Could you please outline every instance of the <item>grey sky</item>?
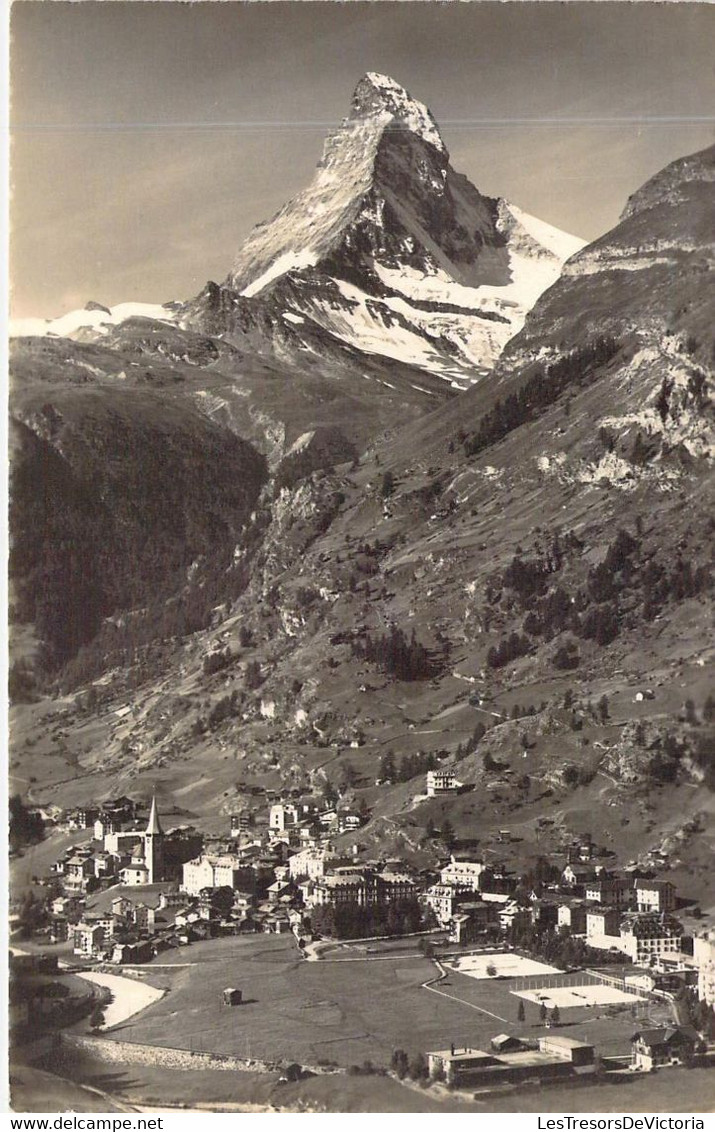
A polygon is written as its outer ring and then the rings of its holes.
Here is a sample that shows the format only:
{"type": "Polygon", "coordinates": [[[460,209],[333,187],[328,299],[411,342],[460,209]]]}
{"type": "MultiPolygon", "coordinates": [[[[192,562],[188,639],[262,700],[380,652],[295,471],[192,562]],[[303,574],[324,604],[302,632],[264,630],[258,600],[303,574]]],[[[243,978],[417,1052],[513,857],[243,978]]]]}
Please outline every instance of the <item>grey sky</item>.
{"type": "Polygon", "coordinates": [[[365,70],[384,70],[430,107],[440,125],[454,165],[486,193],[505,196],[530,212],[589,239],[613,225],[629,193],[669,160],[712,143],[715,84],[712,56],[714,11],[708,4],[592,3],[267,3],[81,2],[17,0],[12,9],[12,256],[13,316],[57,315],[92,298],[108,304],[131,299],[161,301],[193,295],[208,278],[223,279],[239,244],[255,223],[270,216],[311,177],[326,133],[347,113],[352,89],[365,70]]]}

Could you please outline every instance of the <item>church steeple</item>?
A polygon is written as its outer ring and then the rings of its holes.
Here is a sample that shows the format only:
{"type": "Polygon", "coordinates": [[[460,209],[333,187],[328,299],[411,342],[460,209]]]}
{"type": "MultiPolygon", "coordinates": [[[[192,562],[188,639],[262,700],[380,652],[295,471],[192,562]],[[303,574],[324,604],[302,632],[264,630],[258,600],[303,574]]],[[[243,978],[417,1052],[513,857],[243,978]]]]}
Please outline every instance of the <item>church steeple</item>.
{"type": "Polygon", "coordinates": [[[148,824],[144,835],[145,863],[147,870],[147,883],[152,884],[163,879],[163,847],[164,835],[160,823],[155,793],[153,793],[148,824]]]}
{"type": "Polygon", "coordinates": [[[163,836],[163,831],[160,824],[155,793],[153,793],[151,807],[146,832],[148,834],[163,836]]]}

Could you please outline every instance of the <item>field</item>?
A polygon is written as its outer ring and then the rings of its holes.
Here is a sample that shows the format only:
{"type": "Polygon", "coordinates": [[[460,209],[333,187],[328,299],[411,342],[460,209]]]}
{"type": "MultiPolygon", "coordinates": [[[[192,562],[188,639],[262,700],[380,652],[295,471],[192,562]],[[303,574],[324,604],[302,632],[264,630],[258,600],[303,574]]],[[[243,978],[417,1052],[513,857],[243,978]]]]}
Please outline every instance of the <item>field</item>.
{"type": "Polygon", "coordinates": [[[474,979],[481,979],[508,978],[546,974],[559,974],[559,969],[531,959],[512,953],[470,955],[458,958],[451,965],[453,969],[474,979]]]}
{"type": "MultiPolygon", "coordinates": [[[[533,1038],[542,1032],[537,1003],[526,1002],[525,1020],[519,1023],[514,978],[477,980],[452,969],[439,982],[437,966],[417,953],[358,958],[355,949],[344,948],[341,959],[306,962],[299,957],[292,938],[265,936],[211,941],[162,955],[160,962],[141,968],[145,981],[170,993],[106,1034],[129,1041],[269,1059],[280,1058],[313,1064],[321,1060],[348,1066],[370,1059],[379,1066],[388,1064],[394,1048],[403,1048],[411,1054],[454,1044],[482,1047],[503,1030],[533,1038]],[[222,990],[229,985],[243,990],[244,1004],[233,1008],[221,1006],[222,990]]],[[[623,1007],[581,1007],[570,1010],[562,1028],[568,1036],[595,1042],[602,1054],[627,1053],[633,1022],[629,1008],[623,1007]]],[[[671,1020],[661,1007],[645,1008],[654,1022],[671,1020]]]]}

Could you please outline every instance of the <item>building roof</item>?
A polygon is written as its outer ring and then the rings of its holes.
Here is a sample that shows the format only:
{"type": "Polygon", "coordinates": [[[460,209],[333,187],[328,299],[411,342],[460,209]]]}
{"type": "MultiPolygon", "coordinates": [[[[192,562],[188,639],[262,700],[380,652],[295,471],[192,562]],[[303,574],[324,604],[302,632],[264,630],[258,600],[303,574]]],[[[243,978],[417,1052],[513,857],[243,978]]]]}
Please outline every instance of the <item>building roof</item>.
{"type": "Polygon", "coordinates": [[[592,1044],[560,1035],[554,1035],[550,1034],[538,1037],[540,1042],[547,1042],[552,1046],[566,1050],[585,1049],[592,1049],[592,1044]]]}
{"type": "Polygon", "coordinates": [[[149,818],[145,833],[160,836],[164,834],[160,824],[155,794],[153,794],[149,818]]]}
{"type": "Polygon", "coordinates": [[[662,1027],[645,1029],[637,1032],[632,1035],[631,1042],[640,1041],[651,1047],[668,1044],[675,1038],[686,1038],[692,1040],[694,1036],[687,1030],[680,1027],[662,1027]]]}

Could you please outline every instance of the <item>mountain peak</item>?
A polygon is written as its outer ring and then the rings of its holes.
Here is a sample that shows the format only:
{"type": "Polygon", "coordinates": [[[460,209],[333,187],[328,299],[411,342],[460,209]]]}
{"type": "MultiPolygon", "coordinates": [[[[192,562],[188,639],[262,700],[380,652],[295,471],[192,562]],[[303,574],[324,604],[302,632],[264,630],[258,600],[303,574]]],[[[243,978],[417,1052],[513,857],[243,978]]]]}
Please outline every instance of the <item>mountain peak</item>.
{"type": "Polygon", "coordinates": [[[446,151],[435,120],[427,107],[412,97],[402,86],[389,76],[376,72],[367,72],[359,81],[353,94],[350,119],[390,115],[392,127],[404,128],[418,135],[441,151],[446,151]]]}

